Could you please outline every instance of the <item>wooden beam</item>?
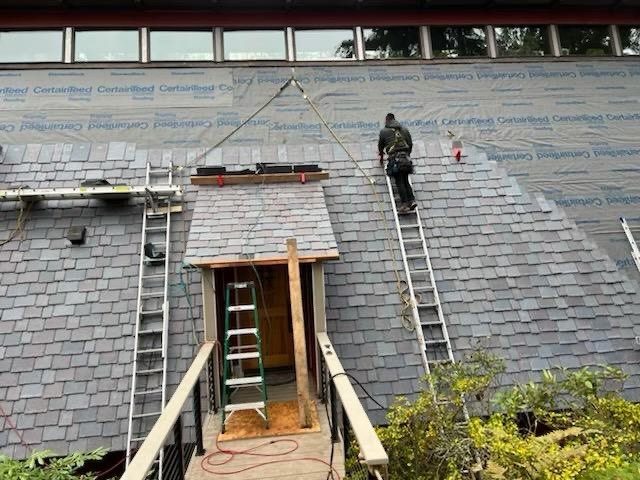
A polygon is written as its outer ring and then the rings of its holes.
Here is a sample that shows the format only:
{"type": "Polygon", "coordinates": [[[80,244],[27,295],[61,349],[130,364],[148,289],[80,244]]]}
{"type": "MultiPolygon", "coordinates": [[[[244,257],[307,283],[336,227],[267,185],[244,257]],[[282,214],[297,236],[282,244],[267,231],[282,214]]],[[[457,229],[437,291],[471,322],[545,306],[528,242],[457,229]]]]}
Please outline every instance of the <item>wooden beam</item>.
{"type": "MultiPolygon", "coordinates": [[[[214,270],[209,269],[201,269],[202,289],[202,309],[204,324],[204,340],[207,342],[218,342],[216,301],[215,278],[214,270]]],[[[211,387],[215,393],[216,398],[221,399],[220,380],[219,375],[212,375],[214,386],[208,384],[207,395],[210,397],[211,387]]],[[[214,355],[213,359],[215,372],[221,371],[221,367],[218,355],[214,355]]],[[[211,399],[212,398],[208,398],[210,406],[212,404],[211,399]]],[[[211,378],[207,377],[207,383],[211,378]]]]}
{"type": "Polygon", "coordinates": [[[296,380],[300,428],[311,428],[312,422],[309,394],[308,377],[308,371],[306,351],[302,297],[300,277],[300,271],[297,248],[297,243],[295,238],[291,238],[287,240],[288,261],[288,266],[294,345],[296,380]]]}
{"type": "MultiPolygon", "coordinates": [[[[254,266],[281,265],[288,264],[288,256],[274,256],[272,257],[262,257],[250,259],[232,258],[233,259],[207,258],[189,258],[185,259],[190,265],[203,268],[226,268],[231,267],[254,266]]],[[[319,255],[303,255],[298,258],[300,263],[313,263],[319,261],[339,259],[339,255],[337,251],[329,251],[325,254],[319,255]]]]}
{"type": "MultiPolygon", "coordinates": [[[[235,175],[191,176],[191,184],[196,185],[218,185],[219,177],[222,177],[224,185],[252,184],[275,183],[297,183],[301,182],[301,173],[280,173],[278,174],[259,174],[235,175]]],[[[308,172],[304,173],[305,181],[315,181],[329,179],[329,173],[325,171],[321,172],[308,172]]]]}

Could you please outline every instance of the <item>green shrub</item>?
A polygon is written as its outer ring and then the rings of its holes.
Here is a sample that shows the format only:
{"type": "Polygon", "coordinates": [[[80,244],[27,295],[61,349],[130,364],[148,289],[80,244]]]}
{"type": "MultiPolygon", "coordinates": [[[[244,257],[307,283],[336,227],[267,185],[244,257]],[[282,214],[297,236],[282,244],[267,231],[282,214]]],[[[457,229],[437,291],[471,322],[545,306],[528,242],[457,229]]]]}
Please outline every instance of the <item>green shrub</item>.
{"type": "Polygon", "coordinates": [[[586,368],[571,372],[561,367],[543,372],[540,382],[521,385],[498,392],[494,391],[497,378],[504,370],[504,361],[479,350],[462,362],[437,368],[425,380],[427,388],[412,401],[400,397],[387,414],[388,426],[377,430],[390,459],[389,471],[391,480],[451,480],[481,478],[485,480],[588,480],[640,478],[640,406],[624,399],[619,393],[626,377],[620,370],[608,367],[586,368]],[[464,421],[465,406],[470,409],[469,422],[464,421]]]}
{"type": "Polygon", "coordinates": [[[107,453],[106,449],[100,448],[88,453],[74,453],[65,457],[57,457],[51,450],[35,451],[25,460],[15,460],[5,456],[0,456],[0,479],[5,480],[94,480],[95,476],[91,474],[77,475],[78,470],[84,466],[87,461],[100,459],[107,453]]]}

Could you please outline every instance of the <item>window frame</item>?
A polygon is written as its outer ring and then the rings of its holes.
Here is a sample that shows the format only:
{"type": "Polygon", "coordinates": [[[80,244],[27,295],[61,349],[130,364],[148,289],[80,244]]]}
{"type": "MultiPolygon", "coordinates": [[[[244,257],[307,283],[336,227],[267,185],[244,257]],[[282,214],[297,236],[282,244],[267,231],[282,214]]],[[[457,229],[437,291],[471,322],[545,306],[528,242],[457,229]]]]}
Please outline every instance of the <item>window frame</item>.
{"type": "Polygon", "coordinates": [[[557,24],[558,34],[558,45],[560,53],[560,58],[564,57],[587,58],[598,58],[615,57],[615,47],[613,33],[610,24],[590,24],[586,25],[574,24],[557,24]],[[575,28],[596,28],[600,27],[606,30],[609,38],[609,52],[606,52],[600,55],[576,54],[569,53],[565,54],[563,53],[562,34],[562,29],[575,28]]]}
{"type": "Polygon", "coordinates": [[[499,25],[492,25],[494,39],[496,52],[496,58],[503,58],[507,59],[520,58],[553,58],[553,53],[551,25],[549,24],[532,24],[528,25],[503,24],[499,25]],[[501,55],[498,43],[498,36],[495,28],[527,28],[525,27],[536,28],[544,28],[546,31],[546,37],[548,52],[541,56],[535,55],[501,55]]]}
{"type": "Polygon", "coordinates": [[[212,63],[216,61],[216,46],[215,31],[214,27],[208,28],[177,28],[163,27],[157,28],[147,27],[146,32],[148,51],[148,55],[147,62],[155,64],[162,63],[173,63],[177,62],[184,63],[212,63]],[[211,59],[205,60],[182,60],[178,59],[168,60],[165,59],[161,60],[154,60],[152,57],[152,45],[151,36],[152,32],[208,32],[211,36],[211,59]]]}
{"type": "Polygon", "coordinates": [[[638,48],[638,53],[632,54],[624,54],[625,45],[623,43],[623,38],[620,31],[621,28],[628,28],[638,30],[640,33],[640,24],[628,24],[623,25],[614,25],[615,32],[618,36],[619,43],[620,49],[620,57],[634,59],[638,60],[640,57],[640,44],[638,48]]]}
{"type": "Polygon", "coordinates": [[[429,30],[430,40],[433,60],[463,60],[483,58],[491,58],[491,52],[489,35],[487,33],[487,25],[483,24],[475,24],[473,25],[430,25],[429,30]],[[433,40],[434,35],[433,30],[435,28],[467,28],[483,30],[484,35],[485,51],[484,55],[460,55],[455,57],[443,56],[437,55],[433,40]]]}
{"type": "MultiPolygon", "coordinates": [[[[312,28],[306,27],[299,28],[293,26],[292,31],[293,57],[292,61],[297,62],[320,62],[324,63],[329,62],[341,62],[339,63],[358,61],[358,49],[357,42],[358,44],[356,26],[350,28],[346,27],[316,27],[312,28]],[[329,30],[333,31],[342,30],[351,30],[353,35],[353,54],[351,58],[339,58],[317,59],[298,59],[298,55],[296,41],[296,32],[301,31],[324,31],[329,30]]],[[[363,49],[364,47],[364,38],[363,41],[363,49]]]]}
{"type": "Polygon", "coordinates": [[[0,56],[0,65],[23,64],[48,64],[52,63],[59,64],[64,63],[65,57],[65,27],[58,28],[43,28],[33,29],[21,28],[17,29],[5,28],[0,29],[0,33],[7,33],[22,32],[26,33],[31,32],[33,33],[38,32],[59,32],[61,35],[60,54],[59,60],[51,61],[52,60],[34,61],[22,61],[18,62],[12,61],[3,61],[0,56]]]}
{"type": "Polygon", "coordinates": [[[227,28],[221,27],[220,41],[221,43],[220,47],[221,57],[219,61],[224,62],[277,62],[290,61],[288,51],[287,26],[282,27],[264,28],[227,28]],[[225,42],[224,37],[226,31],[233,32],[244,31],[255,32],[274,31],[283,33],[283,40],[284,54],[283,58],[275,59],[241,59],[235,60],[226,58],[225,53],[225,42]]]}
{"type": "Polygon", "coordinates": [[[112,64],[135,63],[142,63],[143,61],[142,41],[143,27],[137,27],[133,28],[121,27],[77,28],[72,28],[72,42],[71,59],[72,63],[77,64],[105,63],[112,64]],[[138,55],[137,60],[107,60],[103,59],[99,60],[77,60],[76,56],[77,50],[77,38],[76,34],[79,32],[99,32],[102,31],[111,31],[109,32],[118,31],[135,31],[137,34],[137,47],[138,55]]]}
{"type": "Polygon", "coordinates": [[[371,61],[398,61],[407,60],[412,61],[424,59],[425,46],[423,44],[421,37],[421,25],[384,26],[365,26],[361,26],[362,34],[363,60],[370,62],[371,61]],[[398,56],[400,57],[373,58],[368,58],[367,55],[365,30],[374,29],[376,28],[397,29],[403,28],[406,29],[416,29],[418,47],[416,55],[412,57],[398,56]]]}

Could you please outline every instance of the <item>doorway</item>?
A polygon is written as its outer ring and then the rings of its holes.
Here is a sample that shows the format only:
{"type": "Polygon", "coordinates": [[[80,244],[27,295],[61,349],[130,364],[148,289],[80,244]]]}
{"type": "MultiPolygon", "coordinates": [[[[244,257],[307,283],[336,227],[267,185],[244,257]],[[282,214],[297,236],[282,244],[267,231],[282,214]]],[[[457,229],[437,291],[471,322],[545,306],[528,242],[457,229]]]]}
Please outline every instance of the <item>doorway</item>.
{"type": "MultiPolygon", "coordinates": [[[[225,292],[227,283],[236,282],[255,282],[256,296],[263,355],[263,363],[269,377],[278,377],[279,373],[284,376],[295,371],[295,362],[288,273],[287,265],[272,265],[270,266],[249,266],[224,268],[216,270],[216,291],[219,292],[216,303],[218,323],[218,338],[224,339],[225,292]]],[[[301,268],[301,281],[307,355],[309,370],[315,374],[315,324],[313,316],[313,291],[311,283],[311,266],[303,264],[301,268]]],[[[230,315],[230,328],[253,328],[253,319],[250,314],[243,313],[230,315]]],[[[231,305],[252,304],[250,290],[231,290],[231,305]]],[[[247,359],[239,363],[245,374],[258,369],[257,359],[247,359]]],[[[249,337],[237,337],[235,346],[241,346],[252,341],[249,337]]]]}

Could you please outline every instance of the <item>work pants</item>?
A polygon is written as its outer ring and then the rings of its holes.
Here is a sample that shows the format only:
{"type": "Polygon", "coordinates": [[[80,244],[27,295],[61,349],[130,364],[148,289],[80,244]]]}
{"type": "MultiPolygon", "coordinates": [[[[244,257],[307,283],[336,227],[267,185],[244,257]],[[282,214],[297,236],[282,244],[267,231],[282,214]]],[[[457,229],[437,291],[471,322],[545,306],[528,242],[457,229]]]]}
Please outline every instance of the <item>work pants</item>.
{"type": "Polygon", "coordinates": [[[409,173],[396,173],[393,175],[396,185],[401,204],[405,204],[408,205],[415,200],[414,194],[411,186],[409,182],[409,173]]]}

